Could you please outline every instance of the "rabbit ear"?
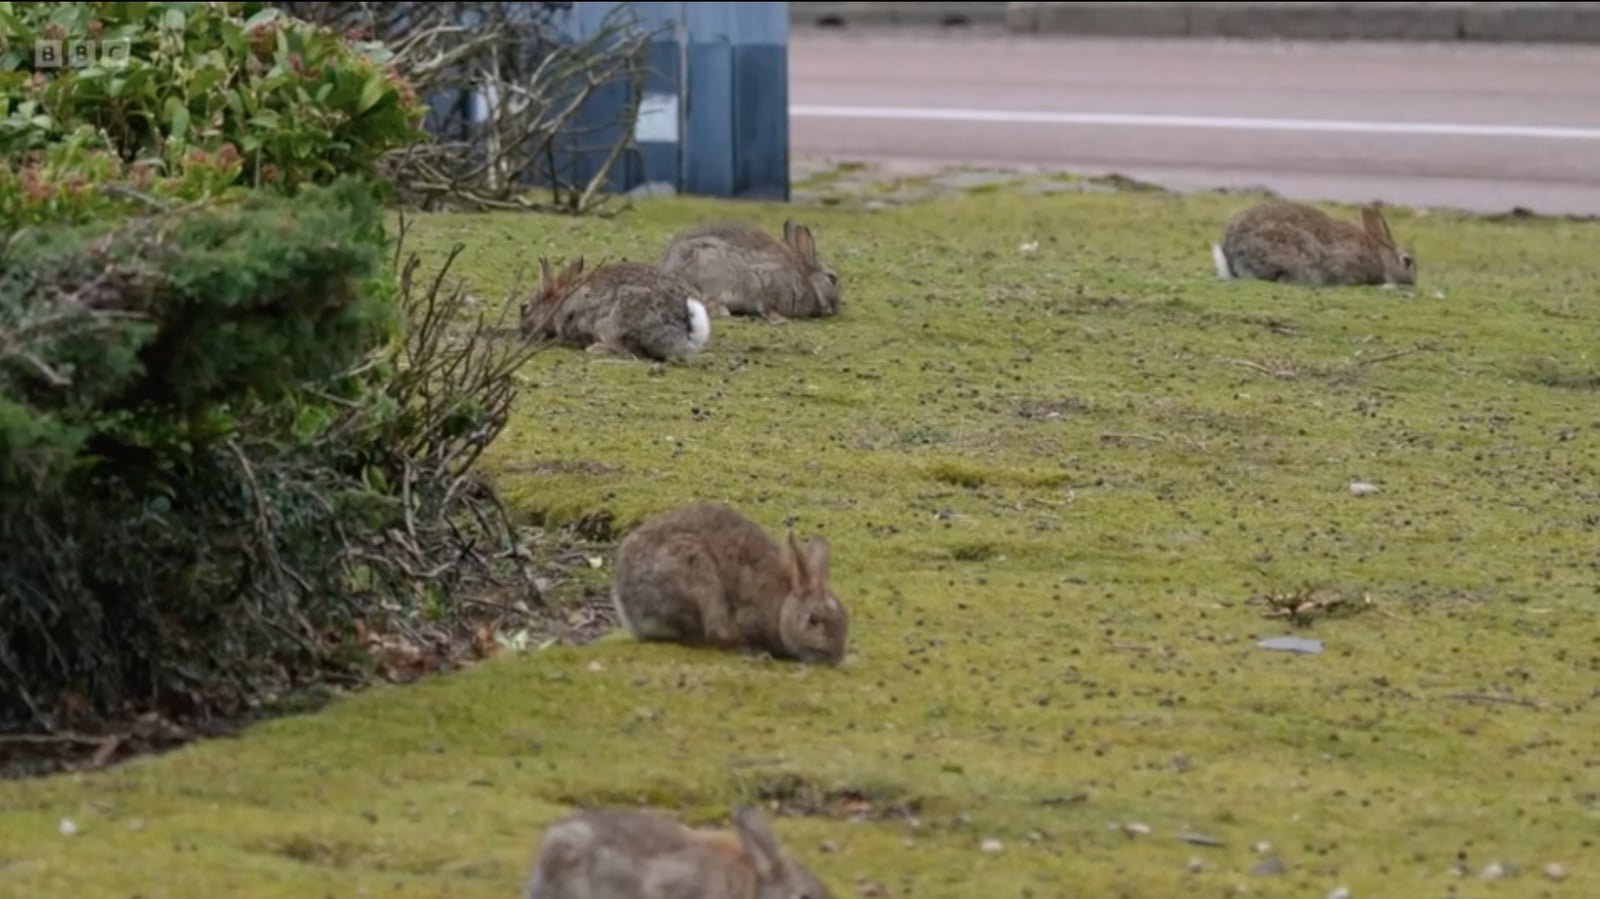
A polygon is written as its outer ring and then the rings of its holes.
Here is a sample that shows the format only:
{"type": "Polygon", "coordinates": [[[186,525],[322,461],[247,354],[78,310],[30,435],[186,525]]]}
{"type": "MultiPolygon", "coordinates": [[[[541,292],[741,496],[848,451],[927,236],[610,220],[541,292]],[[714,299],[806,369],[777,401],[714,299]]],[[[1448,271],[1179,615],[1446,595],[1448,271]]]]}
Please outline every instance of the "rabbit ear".
{"type": "Polygon", "coordinates": [[[584,258],[580,255],[568,265],[562,275],[562,280],[566,281],[582,273],[584,268],[585,263],[584,258]]]}
{"type": "Polygon", "coordinates": [[[813,586],[825,587],[828,582],[830,548],[827,540],[819,535],[811,539],[807,548],[807,559],[806,566],[807,572],[813,586]]]}
{"type": "Polygon", "coordinates": [[[817,261],[815,245],[811,232],[806,226],[801,225],[796,227],[792,243],[795,249],[808,264],[816,265],[817,261]]]}
{"type": "Polygon", "coordinates": [[[792,219],[785,219],[783,226],[783,234],[784,242],[792,246],[794,245],[794,238],[795,224],[792,219]]]}
{"type": "Polygon", "coordinates": [[[810,574],[805,553],[801,550],[791,529],[787,535],[786,551],[785,556],[789,567],[791,583],[796,591],[804,589],[810,580],[810,574]]]}
{"type": "Polygon", "coordinates": [[[1369,204],[1362,207],[1362,216],[1365,229],[1372,237],[1386,247],[1392,248],[1395,246],[1392,236],[1385,220],[1377,204],[1369,204]]]}
{"type": "Polygon", "coordinates": [[[539,258],[540,288],[541,293],[548,293],[553,289],[555,280],[553,275],[547,258],[542,256],[539,258]]]}
{"type": "Polygon", "coordinates": [[[734,812],[734,823],[742,844],[755,868],[759,881],[769,883],[780,880],[785,870],[784,858],[761,813],[753,807],[741,806],[734,812]]]}

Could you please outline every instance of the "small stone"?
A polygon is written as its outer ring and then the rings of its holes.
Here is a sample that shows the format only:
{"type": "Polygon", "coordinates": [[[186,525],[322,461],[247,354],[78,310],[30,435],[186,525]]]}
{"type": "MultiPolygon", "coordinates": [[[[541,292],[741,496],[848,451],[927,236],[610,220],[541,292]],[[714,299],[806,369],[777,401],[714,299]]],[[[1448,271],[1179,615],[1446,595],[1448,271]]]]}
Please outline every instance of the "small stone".
{"type": "Polygon", "coordinates": [[[1505,875],[1505,869],[1500,863],[1496,862],[1485,866],[1480,875],[1482,879],[1489,880],[1494,880],[1499,879],[1505,875]]]}
{"type": "Polygon", "coordinates": [[[1278,856],[1272,856],[1258,863],[1250,869],[1253,875],[1267,876],[1281,874],[1286,870],[1286,866],[1278,856]]]}
{"type": "Polygon", "coordinates": [[[863,879],[859,879],[856,885],[858,895],[865,897],[884,897],[888,896],[888,890],[881,884],[876,883],[863,879]]]}
{"type": "Polygon", "coordinates": [[[1265,841],[1257,841],[1251,845],[1251,851],[1257,854],[1266,854],[1272,850],[1272,843],[1265,841]]]}
{"type": "Polygon", "coordinates": [[[997,853],[1001,851],[1003,847],[999,840],[992,838],[986,838],[981,842],[980,847],[981,851],[988,853],[997,853]]]}
{"type": "Polygon", "coordinates": [[[1197,874],[1202,872],[1205,867],[1204,861],[1197,857],[1191,857],[1187,863],[1187,870],[1192,874],[1197,874]]]}
{"type": "Polygon", "coordinates": [[[1121,825],[1122,831],[1129,836],[1143,836],[1151,833],[1151,828],[1146,824],[1135,822],[1132,822],[1121,825]]]}
{"type": "Polygon", "coordinates": [[[1341,886],[1329,892],[1326,899],[1351,899],[1351,891],[1346,887],[1341,886]]]}
{"type": "Polygon", "coordinates": [[[1379,492],[1379,488],[1375,485],[1365,482],[1358,481],[1350,483],[1349,487],[1351,494],[1357,496],[1370,495],[1379,492]]]}
{"type": "Polygon", "coordinates": [[[133,818],[128,821],[126,826],[130,831],[139,832],[143,830],[145,826],[145,821],[141,818],[133,818]]]}
{"type": "Polygon", "coordinates": [[[1543,871],[1548,880],[1558,882],[1565,880],[1567,876],[1567,872],[1564,866],[1558,863],[1549,863],[1544,866],[1543,871]]]}
{"type": "Polygon", "coordinates": [[[63,818],[59,823],[58,828],[60,835],[70,837],[79,833],[79,829],[75,822],[70,819],[63,818]]]}
{"type": "Polygon", "coordinates": [[[835,842],[831,840],[824,840],[819,847],[820,851],[826,854],[830,854],[837,851],[837,846],[835,842]]]}
{"type": "Polygon", "coordinates": [[[589,672],[600,672],[604,670],[604,667],[602,663],[598,661],[590,661],[586,667],[589,672]]]}

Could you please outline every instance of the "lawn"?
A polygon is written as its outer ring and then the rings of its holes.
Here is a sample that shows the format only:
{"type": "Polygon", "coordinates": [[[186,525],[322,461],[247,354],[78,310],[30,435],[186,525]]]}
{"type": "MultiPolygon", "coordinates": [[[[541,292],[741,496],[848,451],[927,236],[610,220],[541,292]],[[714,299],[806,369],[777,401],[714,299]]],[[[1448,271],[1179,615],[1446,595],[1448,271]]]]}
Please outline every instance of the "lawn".
{"type": "MultiPolygon", "coordinates": [[[[499,297],[537,256],[653,257],[674,229],[709,216],[742,215],[777,229],[787,214],[809,224],[844,286],[842,316],[780,325],[718,318],[706,353],[679,367],[550,350],[529,363],[518,413],[487,462],[520,515],[549,526],[609,516],[618,533],[646,514],[695,497],[730,502],[767,526],[830,538],[834,589],[852,610],[852,655],[839,670],[608,638],[506,654],[461,673],[340,698],[325,709],[96,773],[0,784],[0,895],[38,897],[510,897],[519,891],[543,825],[579,804],[649,802],[698,821],[722,821],[733,801],[767,799],[780,837],[843,897],[1284,897],[1384,899],[1600,896],[1600,360],[1595,339],[1600,223],[1388,212],[1396,236],[1415,251],[1421,278],[1416,290],[1320,289],[1214,280],[1207,245],[1249,197],[1136,192],[1030,194],[992,187],[901,205],[784,206],[651,198],[616,219],[432,214],[417,221],[411,240],[433,260],[463,241],[462,273],[483,297],[499,297]],[[1319,653],[1271,651],[1258,640],[1291,635],[1321,641],[1319,653]],[[1273,619],[1268,596],[1306,600],[1305,620],[1273,619]]],[[[603,583],[605,567],[557,586],[565,599],[603,583]]]]}

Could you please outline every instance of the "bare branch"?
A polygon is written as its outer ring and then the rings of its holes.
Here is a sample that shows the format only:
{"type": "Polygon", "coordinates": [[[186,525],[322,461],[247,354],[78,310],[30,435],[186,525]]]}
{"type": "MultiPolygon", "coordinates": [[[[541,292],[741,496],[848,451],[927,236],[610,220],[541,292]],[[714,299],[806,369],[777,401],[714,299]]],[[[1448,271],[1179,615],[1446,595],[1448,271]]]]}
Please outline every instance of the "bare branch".
{"type": "MultiPolygon", "coordinates": [[[[612,8],[593,33],[571,41],[562,40],[545,21],[518,21],[516,5],[459,3],[434,5],[404,4],[411,21],[386,42],[395,54],[394,63],[422,96],[457,94],[464,99],[457,108],[433,117],[434,140],[409,148],[400,159],[390,159],[398,200],[428,210],[456,207],[557,212],[580,215],[602,211],[607,204],[605,189],[618,165],[636,148],[633,137],[648,68],[649,45],[659,34],[641,28],[628,3],[612,8]],[[527,193],[538,184],[550,191],[550,202],[534,202],[527,193]],[[615,94],[627,97],[615,111],[596,108],[615,94]],[[484,105],[482,116],[468,115],[469,97],[484,105]],[[470,27],[460,25],[467,13],[477,21],[470,27]],[[585,166],[576,160],[580,153],[592,160],[585,166]]],[[[360,8],[371,22],[378,21],[370,4],[332,4],[360,8]]]]}

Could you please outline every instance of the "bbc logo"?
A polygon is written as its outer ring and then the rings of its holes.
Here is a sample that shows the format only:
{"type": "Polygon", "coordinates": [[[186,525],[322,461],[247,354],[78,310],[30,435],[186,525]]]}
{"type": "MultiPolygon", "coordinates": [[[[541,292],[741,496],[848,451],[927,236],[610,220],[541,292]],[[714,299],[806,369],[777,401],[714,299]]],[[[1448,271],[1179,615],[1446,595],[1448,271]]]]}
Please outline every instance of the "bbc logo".
{"type": "Polygon", "coordinates": [[[130,57],[131,41],[125,38],[110,40],[54,40],[42,39],[35,42],[34,57],[34,69],[87,68],[94,65],[113,68],[127,65],[130,57]]]}

